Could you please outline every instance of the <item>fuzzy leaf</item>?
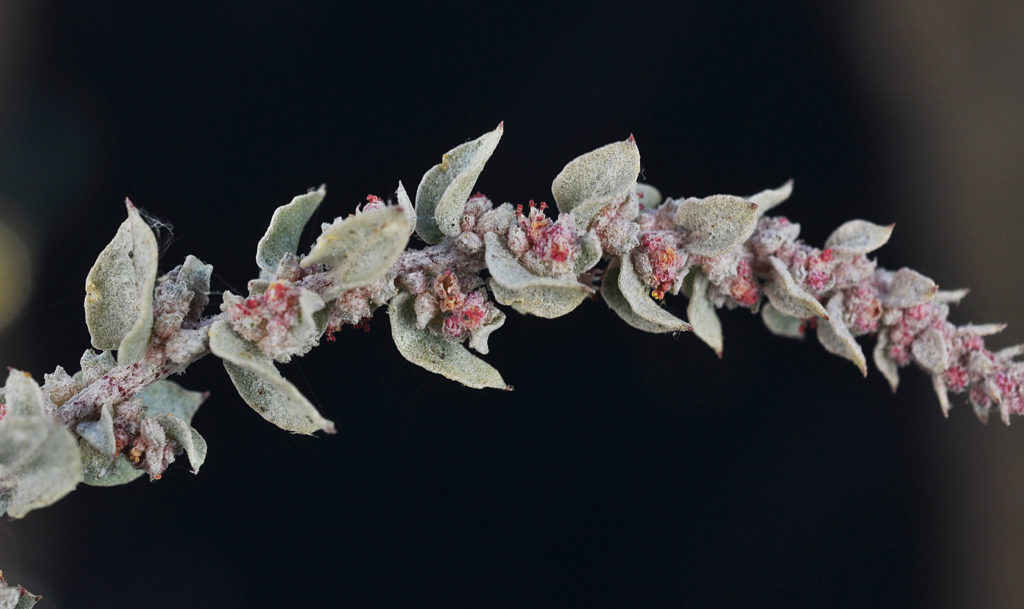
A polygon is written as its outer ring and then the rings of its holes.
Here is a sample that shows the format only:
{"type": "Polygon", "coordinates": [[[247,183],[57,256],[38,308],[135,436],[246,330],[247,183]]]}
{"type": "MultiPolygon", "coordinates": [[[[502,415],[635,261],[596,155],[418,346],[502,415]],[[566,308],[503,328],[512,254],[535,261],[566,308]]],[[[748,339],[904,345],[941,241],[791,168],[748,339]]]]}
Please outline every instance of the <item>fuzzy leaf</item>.
{"type": "MultiPolygon", "coordinates": [[[[0,572],[0,609],[31,609],[43,597],[38,595],[33,594],[21,586],[9,586],[3,577],[2,572],[0,572]]],[[[3,514],[3,506],[0,504],[0,514],[3,514]]]]}
{"type": "Polygon", "coordinates": [[[173,414],[189,424],[197,410],[207,397],[207,393],[188,390],[170,380],[162,380],[152,384],[138,394],[143,404],[147,415],[151,417],[156,417],[161,414],[173,414]]]}
{"type": "Polygon", "coordinates": [[[521,314],[529,314],[544,318],[551,319],[566,315],[578,307],[587,297],[589,293],[581,285],[569,286],[536,286],[513,289],[504,286],[492,279],[489,285],[497,302],[503,305],[510,306],[521,314]]]}
{"type": "MultiPolygon", "coordinates": [[[[951,407],[949,400],[947,387],[941,375],[933,375],[932,380],[933,388],[939,400],[941,409],[944,417],[948,418],[948,414],[951,407]]],[[[1009,425],[1009,420],[1008,416],[1004,416],[1004,422],[1009,425]]],[[[986,413],[986,420],[987,418],[987,411],[986,413]]]]}
{"type": "Polygon", "coordinates": [[[830,248],[838,253],[853,254],[866,254],[883,246],[889,240],[895,224],[883,226],[862,220],[851,220],[838,227],[828,238],[825,243],[825,248],[830,248]]]}
{"type": "Polygon", "coordinates": [[[650,298],[647,288],[641,282],[628,258],[624,257],[616,260],[606,271],[602,284],[601,292],[606,302],[627,324],[644,331],[654,333],[672,333],[692,330],[690,325],[663,309],[650,298]]]}
{"type": "Polygon", "coordinates": [[[345,291],[367,285],[381,278],[390,270],[408,243],[407,222],[401,207],[384,207],[352,216],[327,228],[317,240],[310,254],[300,262],[303,267],[319,263],[330,265],[335,284],[332,289],[323,295],[324,300],[329,301],[345,291]]]}
{"type": "Polygon", "coordinates": [[[601,259],[603,252],[600,239],[595,231],[589,231],[580,238],[580,253],[574,263],[574,274],[577,276],[593,268],[601,259]]]}
{"type": "Polygon", "coordinates": [[[102,454],[83,440],[79,445],[82,460],[83,472],[83,483],[90,486],[108,487],[126,484],[139,478],[144,474],[143,470],[134,468],[124,455],[120,455],[114,458],[102,454]]]}
{"type": "Polygon", "coordinates": [[[416,192],[417,231],[422,239],[430,244],[439,243],[445,235],[456,236],[460,231],[460,225],[466,202],[470,195],[480,174],[499,143],[503,132],[503,124],[499,124],[496,129],[474,140],[455,147],[443,155],[441,163],[428,170],[421,180],[416,192]]]}
{"type": "Polygon", "coordinates": [[[718,356],[722,357],[723,345],[722,327],[713,303],[708,295],[709,279],[702,271],[698,271],[693,281],[692,292],[687,309],[687,316],[694,333],[704,342],[713,349],[718,356]]]}
{"type": "Polygon", "coordinates": [[[193,294],[193,298],[190,304],[188,318],[198,321],[209,301],[210,281],[213,269],[212,265],[204,263],[193,255],[187,255],[182,265],[178,268],[177,281],[185,285],[193,294]]]}
{"type": "Polygon", "coordinates": [[[891,389],[895,393],[899,384],[899,367],[897,363],[889,357],[888,352],[889,341],[888,343],[887,333],[882,332],[877,335],[876,343],[873,353],[873,359],[876,367],[887,381],[890,385],[891,389]]]}
{"type": "Polygon", "coordinates": [[[958,304],[962,299],[968,295],[969,289],[966,288],[962,289],[945,291],[943,290],[938,290],[933,298],[934,302],[939,303],[945,303],[958,304]]]}
{"type": "Polygon", "coordinates": [[[414,206],[401,181],[399,181],[396,193],[397,205],[402,209],[407,225],[407,236],[410,237],[415,233],[417,221],[417,216],[414,206]]]}
{"type": "Polygon", "coordinates": [[[540,287],[544,286],[570,288],[578,285],[575,278],[571,276],[557,277],[547,277],[536,275],[523,266],[508,247],[502,238],[494,233],[485,233],[485,258],[487,267],[495,282],[499,283],[504,287],[514,290],[532,287],[540,287]]]}
{"type": "Polygon", "coordinates": [[[968,324],[957,328],[956,333],[959,336],[969,335],[988,336],[999,333],[1006,329],[1008,324],[1004,323],[991,323],[989,324],[968,324]]]}
{"type": "Polygon", "coordinates": [[[734,195],[713,195],[702,199],[690,198],[681,203],[675,215],[675,223],[689,231],[688,241],[684,246],[685,250],[695,254],[714,257],[722,254],[746,240],[753,233],[757,222],[757,205],[734,195]]]}
{"type": "Polygon", "coordinates": [[[778,188],[774,189],[767,189],[760,192],[747,198],[747,200],[757,205],[757,210],[756,215],[759,217],[763,216],[768,211],[786,201],[792,194],[794,181],[790,179],[778,188]]]}
{"type": "Polygon", "coordinates": [[[72,433],[46,412],[40,388],[28,374],[12,369],[5,387],[7,414],[0,421],[0,503],[5,503],[6,513],[15,518],[21,518],[31,510],[51,505],[72,490],[82,479],[82,467],[76,440],[72,433]]]}
{"type": "Polygon", "coordinates": [[[496,316],[488,323],[471,333],[468,345],[471,348],[482,354],[489,353],[488,339],[492,333],[502,327],[506,320],[506,315],[499,310],[496,316]]]}
{"type": "Polygon", "coordinates": [[[919,335],[911,345],[911,352],[918,363],[933,375],[941,374],[949,367],[949,349],[941,333],[936,328],[929,328],[919,335]]]}
{"type": "Polygon", "coordinates": [[[932,280],[911,269],[905,267],[891,274],[888,289],[881,294],[881,301],[886,306],[904,308],[916,306],[930,301],[937,292],[937,286],[932,280]]]}
{"type": "Polygon", "coordinates": [[[636,183],[635,189],[639,205],[642,205],[645,210],[652,210],[659,206],[663,200],[663,196],[659,189],[651,185],[644,183],[636,183]]]}
{"type": "Polygon", "coordinates": [[[801,319],[806,319],[814,317],[828,317],[826,310],[815,297],[796,284],[785,264],[777,258],[770,256],[769,261],[772,266],[773,278],[765,285],[764,292],[773,306],[781,313],[801,319]]]}
{"type": "Polygon", "coordinates": [[[158,248],[154,234],[130,202],[126,202],[129,218],[123,222],[112,241],[103,249],[87,276],[86,284],[85,313],[93,347],[104,350],[119,349],[118,358],[122,364],[131,363],[141,358],[147,348],[152,324],[152,299],[157,270],[158,248]]]}
{"type": "Polygon", "coordinates": [[[572,213],[581,232],[585,232],[596,214],[606,205],[623,201],[636,186],[636,179],[640,171],[640,155],[634,139],[631,135],[627,140],[606,145],[578,157],[567,164],[552,182],[552,192],[558,209],[563,213],[572,213]]]}
{"type": "Polygon", "coordinates": [[[772,334],[789,338],[804,339],[804,321],[798,318],[787,315],[780,312],[769,302],[763,304],[761,308],[761,314],[763,322],[772,334]]]}
{"type": "Polygon", "coordinates": [[[110,404],[104,404],[100,411],[100,418],[95,421],[84,421],[77,424],[75,430],[79,436],[96,450],[112,459],[117,449],[113,425],[113,420],[110,404]]]}
{"type": "Polygon", "coordinates": [[[845,358],[854,363],[865,377],[867,373],[866,360],[861,348],[852,335],[842,320],[843,314],[843,297],[841,293],[837,293],[830,298],[827,307],[828,319],[818,323],[817,334],[819,341],[827,351],[845,358]]]}
{"type": "Polygon", "coordinates": [[[290,203],[279,207],[274,211],[267,231],[259,241],[257,246],[256,261],[260,269],[271,275],[275,272],[282,257],[286,254],[296,254],[304,228],[323,200],[327,190],[323,184],[319,189],[310,191],[305,194],[294,197],[290,203]]]}
{"type": "Polygon", "coordinates": [[[163,413],[154,418],[163,429],[166,437],[175,441],[184,451],[188,457],[194,474],[198,472],[205,460],[207,453],[207,443],[199,433],[186,422],[173,413],[163,413]]]}
{"type": "Polygon", "coordinates": [[[460,344],[449,341],[427,329],[417,328],[412,294],[400,293],[392,299],[388,307],[393,339],[401,355],[411,362],[431,372],[438,374],[472,388],[486,388],[509,389],[497,370],[472,354],[460,344]]]}
{"type": "Polygon", "coordinates": [[[289,382],[280,375],[269,356],[265,355],[254,345],[244,340],[234,332],[227,321],[221,320],[212,325],[209,336],[211,351],[223,360],[224,365],[234,385],[245,402],[266,420],[283,429],[296,433],[311,434],[318,430],[334,433],[333,423],[320,415],[312,404],[289,382]]]}

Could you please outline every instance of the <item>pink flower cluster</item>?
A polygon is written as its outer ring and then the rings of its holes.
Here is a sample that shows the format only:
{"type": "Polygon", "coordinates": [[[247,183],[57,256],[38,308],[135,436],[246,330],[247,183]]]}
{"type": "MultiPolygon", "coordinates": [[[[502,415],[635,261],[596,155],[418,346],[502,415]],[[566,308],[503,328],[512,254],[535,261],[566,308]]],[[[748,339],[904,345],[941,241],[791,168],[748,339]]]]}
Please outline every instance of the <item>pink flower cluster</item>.
{"type": "Polygon", "coordinates": [[[243,299],[226,294],[223,309],[234,330],[244,339],[258,344],[264,353],[274,355],[287,351],[290,340],[290,331],[299,319],[299,290],[289,283],[279,281],[270,284],[262,294],[243,299]]]}
{"type": "Polygon", "coordinates": [[[509,226],[507,241],[510,250],[517,254],[526,267],[537,274],[551,276],[563,275],[572,271],[574,262],[580,251],[579,238],[574,221],[569,215],[564,215],[554,222],[546,216],[547,203],[541,202],[538,206],[532,199],[529,203],[529,212],[525,214],[522,205],[517,206],[514,222],[509,226]]]}
{"type": "Polygon", "coordinates": [[[663,299],[666,293],[672,291],[680,277],[680,272],[683,268],[687,260],[687,253],[677,250],[676,238],[674,233],[665,231],[652,231],[641,233],[639,238],[640,246],[634,251],[633,258],[634,265],[642,281],[652,288],[651,296],[658,300],[663,299]]]}

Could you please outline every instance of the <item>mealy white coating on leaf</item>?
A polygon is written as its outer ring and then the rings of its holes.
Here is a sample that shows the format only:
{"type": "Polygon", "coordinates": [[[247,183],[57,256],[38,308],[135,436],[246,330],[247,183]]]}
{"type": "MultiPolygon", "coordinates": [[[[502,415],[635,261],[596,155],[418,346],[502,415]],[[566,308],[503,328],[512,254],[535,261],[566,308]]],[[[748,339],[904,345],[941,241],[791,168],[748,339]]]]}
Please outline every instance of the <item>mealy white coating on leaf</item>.
{"type": "Polygon", "coordinates": [[[399,181],[396,193],[396,198],[398,206],[403,210],[404,215],[407,225],[407,237],[411,237],[415,233],[417,221],[417,217],[415,209],[409,196],[401,181],[399,181]]]}
{"type": "Polygon", "coordinates": [[[92,349],[87,349],[80,359],[80,372],[74,376],[86,387],[109,372],[116,366],[116,362],[111,352],[107,351],[94,352],[92,349]]]}
{"type": "Polygon", "coordinates": [[[787,315],[780,312],[769,302],[761,304],[761,317],[765,325],[772,334],[788,338],[803,339],[805,334],[802,330],[804,325],[804,321],[798,318],[787,315]]]}
{"type": "Polygon", "coordinates": [[[781,313],[801,319],[806,319],[814,317],[828,317],[826,310],[815,297],[796,284],[784,262],[775,257],[769,257],[769,262],[772,267],[772,279],[764,286],[764,292],[773,306],[781,313]]]}
{"type": "Polygon", "coordinates": [[[441,162],[425,173],[417,189],[415,207],[417,214],[416,230],[422,239],[430,244],[439,243],[445,235],[456,236],[460,231],[460,225],[466,202],[470,195],[482,170],[499,143],[503,132],[503,124],[499,124],[496,129],[476,139],[453,148],[442,156],[441,162]]]}
{"type": "Polygon", "coordinates": [[[570,275],[559,277],[547,277],[536,275],[524,267],[515,256],[500,236],[494,233],[486,233],[485,238],[485,258],[488,270],[496,282],[509,289],[520,289],[530,287],[550,286],[555,287],[567,287],[571,288],[577,285],[576,277],[570,275]]]}
{"type": "Polygon", "coordinates": [[[894,228],[893,224],[885,226],[879,225],[863,220],[851,220],[838,227],[828,238],[825,243],[825,248],[832,248],[836,253],[855,254],[866,254],[883,246],[889,239],[894,228]]]}
{"type": "Polygon", "coordinates": [[[177,280],[186,286],[194,295],[187,314],[193,319],[198,320],[209,301],[210,284],[213,268],[212,264],[205,264],[199,259],[192,255],[187,255],[178,271],[177,280]]]}
{"type": "Polygon", "coordinates": [[[786,201],[792,195],[794,181],[790,179],[778,188],[765,190],[746,198],[757,205],[757,216],[761,217],[768,211],[786,201]]]}
{"type": "Polygon", "coordinates": [[[875,346],[873,350],[873,360],[876,367],[889,384],[895,394],[899,384],[899,367],[897,363],[889,357],[888,350],[889,344],[886,332],[877,333],[877,338],[875,346]]]}
{"type": "Polygon", "coordinates": [[[826,308],[830,319],[820,321],[817,328],[817,337],[824,348],[831,353],[838,355],[853,362],[865,377],[867,373],[866,359],[860,346],[854,338],[842,320],[843,316],[843,293],[836,293],[830,298],[826,308]]]}
{"type": "Polygon", "coordinates": [[[75,432],[86,442],[96,450],[112,459],[117,449],[113,425],[113,418],[110,404],[104,404],[100,410],[100,416],[98,420],[81,422],[76,425],[75,432]]]}
{"type": "Polygon", "coordinates": [[[619,259],[614,259],[605,272],[600,289],[602,297],[608,306],[624,321],[633,328],[652,333],[669,333],[679,331],[644,319],[635,313],[621,292],[618,285],[620,268],[619,259]]]}
{"type": "Polygon", "coordinates": [[[117,349],[119,362],[123,364],[131,363],[141,358],[147,348],[152,324],[152,304],[159,252],[155,236],[133,205],[127,202],[128,218],[121,225],[112,241],[102,250],[86,278],[85,313],[93,347],[104,350],[117,349]]]}
{"type": "Polygon", "coordinates": [[[393,339],[401,355],[410,362],[431,372],[438,374],[472,388],[486,388],[507,389],[508,387],[497,370],[479,358],[473,355],[461,344],[447,340],[428,329],[421,329],[417,327],[412,294],[400,293],[390,301],[388,310],[393,339]]]}
{"type": "Polygon", "coordinates": [[[662,328],[659,332],[681,332],[692,330],[690,324],[676,317],[660,306],[651,297],[649,288],[643,284],[637,274],[629,256],[620,258],[618,277],[618,283],[619,292],[629,305],[634,314],[657,327],[662,328]]]}
{"type": "Polygon", "coordinates": [[[956,333],[959,336],[969,335],[988,336],[999,333],[1006,329],[1008,324],[1004,323],[991,323],[989,324],[966,324],[957,328],[956,333]]]}
{"type": "Polygon", "coordinates": [[[574,272],[577,276],[591,269],[601,260],[602,254],[602,246],[599,237],[595,231],[589,231],[580,238],[580,252],[574,263],[574,272]]]}
{"type": "Polygon", "coordinates": [[[649,184],[643,183],[637,183],[635,187],[639,203],[644,209],[651,210],[660,205],[663,200],[663,196],[659,189],[649,184]]]}
{"type": "Polygon", "coordinates": [[[471,333],[468,343],[469,347],[482,354],[489,353],[488,339],[491,334],[502,327],[506,320],[506,315],[499,310],[492,320],[471,333]]]}
{"type": "Polygon", "coordinates": [[[529,314],[548,319],[560,317],[574,311],[587,297],[589,293],[582,285],[566,286],[534,286],[515,289],[504,287],[493,278],[489,284],[496,301],[503,305],[510,306],[521,314],[529,314]]]}
{"type": "Polygon", "coordinates": [[[317,240],[310,254],[300,262],[303,267],[320,263],[329,265],[335,282],[334,287],[323,294],[324,300],[329,301],[348,290],[368,285],[381,278],[389,271],[405,248],[409,238],[405,216],[401,207],[383,207],[352,216],[330,226],[317,240]]]}
{"type": "Polygon", "coordinates": [[[945,303],[958,304],[962,299],[968,295],[970,290],[966,288],[955,290],[937,290],[935,295],[932,300],[937,303],[945,303]]]}
{"type": "Polygon", "coordinates": [[[319,188],[295,197],[288,204],[278,207],[274,212],[266,232],[257,244],[256,262],[260,269],[271,275],[275,272],[282,257],[286,254],[296,254],[304,228],[323,200],[326,194],[326,187],[322,184],[319,188]]]}
{"type": "Polygon", "coordinates": [[[889,287],[880,294],[881,302],[888,307],[897,307],[904,308],[916,306],[930,301],[937,292],[937,286],[931,279],[911,269],[904,267],[887,277],[889,287]]]}
{"type": "Polygon", "coordinates": [[[72,433],[48,413],[42,405],[42,392],[36,383],[24,372],[11,370],[5,389],[7,413],[0,421],[0,495],[5,497],[7,514],[18,519],[33,509],[44,507],[55,502],[72,490],[82,479],[82,468],[76,440],[72,433]]]}
{"type": "Polygon", "coordinates": [[[139,478],[144,474],[143,470],[134,468],[123,453],[115,458],[105,456],[82,440],[79,444],[83,469],[83,483],[90,486],[109,487],[126,484],[139,478]]]}
{"type": "Polygon", "coordinates": [[[552,184],[552,193],[559,211],[563,213],[571,212],[580,232],[586,232],[595,216],[604,206],[625,200],[636,187],[636,179],[640,171],[640,155],[634,139],[631,135],[627,140],[606,145],[584,154],[569,162],[556,177],[552,184]]]}
{"type": "Polygon", "coordinates": [[[138,397],[142,402],[148,416],[155,417],[164,413],[173,414],[186,422],[190,423],[194,415],[207,396],[204,392],[187,390],[175,382],[167,380],[160,380],[150,385],[139,393],[138,397]]]}
{"type": "Polygon", "coordinates": [[[221,320],[214,323],[210,330],[210,350],[222,360],[234,385],[245,402],[266,420],[281,428],[295,433],[310,434],[320,430],[333,433],[333,423],[321,416],[313,405],[288,381],[281,376],[270,357],[259,351],[258,347],[244,340],[234,332],[227,321],[221,320]]]}
{"type": "Polygon", "coordinates": [[[1024,344],[1019,344],[999,350],[994,354],[999,358],[1011,360],[1024,354],[1024,344]]]}
{"type": "Polygon", "coordinates": [[[743,242],[754,232],[757,222],[757,205],[737,196],[725,195],[713,195],[702,199],[693,198],[687,199],[680,204],[674,219],[676,224],[688,230],[687,240],[683,245],[684,250],[695,254],[714,257],[722,254],[743,242]]]}
{"type": "Polygon", "coordinates": [[[693,281],[691,294],[687,309],[688,322],[692,327],[694,334],[714,350],[717,355],[721,358],[723,349],[723,338],[722,327],[713,303],[708,295],[709,279],[703,271],[699,271],[693,281]]]}
{"type": "MultiPolygon", "coordinates": [[[[939,400],[943,416],[948,418],[948,414],[951,407],[949,400],[947,387],[941,375],[932,375],[932,382],[933,388],[939,400]]],[[[1009,420],[1008,416],[1004,416],[1004,421],[1008,426],[1009,420]]]]}
{"type": "Polygon", "coordinates": [[[936,328],[929,328],[915,338],[911,346],[911,352],[918,363],[926,370],[932,374],[939,374],[945,371],[949,366],[949,349],[941,333],[936,328]]]}
{"type": "Polygon", "coordinates": [[[154,418],[163,429],[167,437],[175,441],[185,452],[192,467],[192,473],[197,473],[205,461],[207,453],[207,444],[200,434],[186,422],[173,413],[163,413],[154,418]]]}

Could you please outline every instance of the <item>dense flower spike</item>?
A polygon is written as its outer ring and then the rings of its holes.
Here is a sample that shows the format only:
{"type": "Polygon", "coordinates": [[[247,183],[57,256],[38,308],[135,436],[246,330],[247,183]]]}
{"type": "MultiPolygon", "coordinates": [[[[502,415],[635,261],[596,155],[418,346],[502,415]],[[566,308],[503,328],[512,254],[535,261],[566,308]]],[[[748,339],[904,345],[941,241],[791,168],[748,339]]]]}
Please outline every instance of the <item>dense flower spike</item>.
{"type": "Polygon", "coordinates": [[[837,228],[820,249],[800,241],[800,226],[783,217],[765,215],[792,194],[792,181],[749,197],[718,194],[665,200],[654,187],[636,183],[641,161],[634,137],[602,147],[569,162],[551,184],[559,214],[545,203],[496,204],[475,189],[476,181],[504,133],[501,124],[494,131],[450,150],[421,180],[414,205],[400,182],[392,205],[372,194],[351,214],[327,223],[305,257],[299,252],[303,231],[327,193],[321,186],[278,208],[257,248],[258,277],[249,282],[247,297],[224,292],[219,313],[205,317],[212,268],[193,257],[158,279],[156,238],[132,203],[127,205],[128,218],[89,272],[85,310],[94,350],[85,351],[75,375],[58,366],[39,387],[29,375],[13,370],[0,394],[0,512],[17,517],[57,500],[79,483],[106,486],[130,482],[145,473],[154,481],[183,453],[195,472],[206,458],[206,444],[189,422],[206,396],[164,380],[210,352],[219,357],[243,400],[263,418],[293,433],[333,432],[334,427],[276,368],[348,325],[367,328],[374,313],[386,305],[396,348],[412,363],[473,388],[509,389],[499,372],[470,351],[488,354],[488,339],[506,320],[500,305],[547,319],[568,314],[594,293],[597,283],[607,305],[632,327],[655,333],[692,332],[722,356],[724,335],[716,310],[741,308],[759,313],[772,334],[800,338],[812,332],[826,350],[850,360],[865,374],[867,360],[856,337],[876,335],[872,361],[895,391],[900,368],[913,364],[930,374],[944,414],[950,409],[949,393],[965,396],[983,422],[996,407],[1004,423],[1024,409],[1024,346],[991,351],[984,338],[1003,329],[999,324],[957,326],[948,320],[950,309],[967,291],[940,291],[932,280],[910,269],[884,270],[868,255],[889,240],[893,227],[855,219],[837,228]],[[686,322],[662,307],[664,299],[681,292],[689,299],[686,322]],[[413,234],[429,245],[419,249],[406,247],[413,234]]]}

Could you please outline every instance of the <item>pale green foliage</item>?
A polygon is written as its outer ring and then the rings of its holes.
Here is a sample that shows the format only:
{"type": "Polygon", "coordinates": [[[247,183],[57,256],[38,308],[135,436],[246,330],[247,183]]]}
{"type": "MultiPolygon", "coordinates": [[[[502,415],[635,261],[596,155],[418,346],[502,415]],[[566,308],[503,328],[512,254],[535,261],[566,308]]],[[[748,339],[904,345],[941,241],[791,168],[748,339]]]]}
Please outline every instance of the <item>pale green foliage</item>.
{"type": "Polygon", "coordinates": [[[792,179],[775,189],[767,189],[747,198],[748,201],[757,205],[756,215],[760,217],[764,215],[770,210],[784,202],[790,197],[793,191],[793,181],[792,179]]]}
{"type": "Polygon", "coordinates": [[[862,220],[851,220],[838,227],[828,238],[825,243],[825,247],[832,249],[838,253],[865,254],[882,247],[889,239],[895,225],[881,226],[862,220]]]}
{"type": "Polygon", "coordinates": [[[889,384],[893,392],[897,390],[899,382],[898,364],[888,356],[888,351],[889,341],[887,333],[880,333],[877,338],[875,346],[873,350],[873,361],[876,367],[880,372],[889,384]]]}
{"type": "Polygon", "coordinates": [[[798,285],[793,278],[785,264],[777,258],[770,256],[769,261],[772,266],[772,280],[767,283],[764,289],[765,294],[771,303],[780,313],[802,319],[817,317],[828,317],[826,310],[816,298],[798,285]]]}
{"type": "Polygon", "coordinates": [[[426,172],[418,186],[416,196],[417,232],[424,241],[431,244],[440,242],[444,236],[455,236],[459,234],[461,220],[467,199],[471,194],[476,182],[486,163],[498,145],[503,132],[503,125],[499,124],[496,129],[474,140],[456,147],[444,154],[440,163],[426,172]]]}
{"type": "Polygon", "coordinates": [[[521,314],[529,314],[548,319],[556,318],[568,314],[577,308],[590,293],[580,286],[544,286],[526,287],[515,289],[507,288],[493,279],[489,284],[495,299],[498,303],[509,306],[521,314]]]}
{"type": "Polygon", "coordinates": [[[937,292],[937,285],[929,278],[911,269],[904,267],[892,274],[888,278],[890,283],[889,288],[882,297],[883,304],[889,307],[898,307],[905,308],[923,304],[931,300],[937,292]]]}
{"type": "Polygon", "coordinates": [[[319,189],[294,197],[291,202],[276,209],[272,217],[266,232],[258,243],[256,256],[257,266],[272,276],[284,255],[297,253],[299,244],[304,227],[315,212],[326,195],[326,187],[322,185],[319,189]]]}
{"type": "Polygon", "coordinates": [[[603,252],[600,240],[595,231],[589,231],[580,238],[580,253],[574,263],[574,274],[579,275],[591,269],[599,263],[602,257],[603,252]]]}
{"type": "Polygon", "coordinates": [[[412,295],[401,293],[391,300],[388,311],[394,341],[401,355],[411,362],[430,371],[473,388],[493,388],[504,389],[508,387],[497,370],[479,358],[473,355],[462,345],[448,340],[426,328],[422,329],[417,327],[412,295]]]}
{"type": "Polygon", "coordinates": [[[130,363],[139,360],[147,349],[152,322],[152,299],[157,270],[158,248],[154,234],[131,203],[127,203],[128,219],[121,225],[114,238],[102,251],[88,274],[86,284],[85,313],[93,347],[104,350],[117,349],[120,363],[130,363]]]}
{"type": "Polygon", "coordinates": [[[11,369],[5,388],[7,414],[0,422],[0,503],[5,504],[6,513],[15,518],[22,517],[32,510],[52,504],[72,490],[82,479],[82,468],[77,443],[72,433],[47,412],[45,399],[39,386],[27,373],[11,369]]]}
{"type": "Polygon", "coordinates": [[[694,334],[714,350],[720,358],[723,350],[723,335],[720,321],[708,293],[709,282],[706,274],[702,271],[698,270],[694,275],[691,294],[687,309],[688,320],[692,327],[694,334]]]}
{"type": "Polygon", "coordinates": [[[692,198],[684,200],[680,205],[675,216],[675,223],[688,231],[688,240],[684,247],[689,252],[705,256],[718,256],[740,244],[751,235],[757,224],[757,205],[741,198],[729,195],[714,195],[701,199],[692,198]]]}
{"type": "Polygon", "coordinates": [[[487,267],[495,281],[505,287],[513,290],[531,287],[572,287],[577,285],[575,277],[571,274],[559,277],[549,277],[537,275],[524,267],[510,250],[501,238],[494,233],[487,233],[485,237],[485,256],[487,267]]]}
{"type": "Polygon", "coordinates": [[[210,350],[221,359],[234,385],[245,402],[266,420],[281,428],[295,433],[308,434],[321,430],[333,433],[333,423],[320,415],[312,404],[289,382],[280,375],[269,356],[261,352],[257,347],[238,336],[226,321],[216,321],[210,329],[210,350]]]}
{"type": "Polygon", "coordinates": [[[692,330],[689,324],[677,318],[654,302],[637,276],[631,262],[627,259],[616,259],[607,269],[602,281],[601,294],[608,306],[624,321],[631,326],[646,332],[657,333],[672,333],[692,330]]]}
{"type": "Polygon", "coordinates": [[[819,322],[817,329],[817,337],[824,348],[831,353],[845,358],[854,363],[864,376],[868,375],[865,357],[860,347],[843,321],[843,297],[841,293],[837,293],[829,299],[826,308],[829,318],[819,322]]]}
{"type": "Polygon", "coordinates": [[[596,214],[606,205],[623,201],[635,187],[640,168],[640,154],[634,138],[630,136],[627,140],[606,145],[576,158],[568,163],[552,182],[552,193],[559,210],[564,213],[571,212],[581,233],[585,232],[596,214]]]}
{"type": "Polygon", "coordinates": [[[166,434],[183,448],[192,466],[193,473],[197,473],[205,461],[207,446],[203,438],[190,424],[194,415],[206,398],[206,394],[196,391],[190,391],[171,381],[163,380],[149,386],[139,394],[147,416],[155,418],[164,429],[166,434]]]}
{"type": "Polygon", "coordinates": [[[762,304],[761,309],[762,320],[769,331],[778,336],[801,339],[804,337],[802,330],[804,322],[799,318],[786,315],[780,312],[769,302],[762,304]]]}

